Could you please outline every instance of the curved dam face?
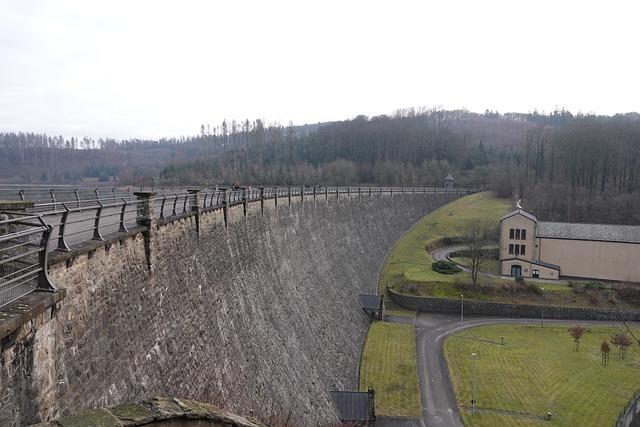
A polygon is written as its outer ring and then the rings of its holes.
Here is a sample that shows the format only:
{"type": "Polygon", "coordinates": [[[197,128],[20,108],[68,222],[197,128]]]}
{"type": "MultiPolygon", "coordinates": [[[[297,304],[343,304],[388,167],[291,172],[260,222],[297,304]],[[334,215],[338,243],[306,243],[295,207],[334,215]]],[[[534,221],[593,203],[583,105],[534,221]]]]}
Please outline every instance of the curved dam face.
{"type": "Polygon", "coordinates": [[[131,233],[128,237],[53,265],[49,273],[57,286],[67,288],[67,298],[3,342],[0,375],[0,424],[21,424],[47,420],[93,407],[102,407],[158,395],[169,395],[209,402],[231,411],[265,420],[275,415],[296,420],[297,425],[317,425],[337,421],[329,390],[356,390],[359,358],[369,318],[359,309],[357,294],[376,292],[377,272],[389,248],[418,218],[459,196],[453,195],[375,195],[306,199],[279,199],[277,208],[272,200],[248,204],[246,219],[241,204],[229,208],[226,228],[222,209],[151,224],[150,233],[131,233]]]}

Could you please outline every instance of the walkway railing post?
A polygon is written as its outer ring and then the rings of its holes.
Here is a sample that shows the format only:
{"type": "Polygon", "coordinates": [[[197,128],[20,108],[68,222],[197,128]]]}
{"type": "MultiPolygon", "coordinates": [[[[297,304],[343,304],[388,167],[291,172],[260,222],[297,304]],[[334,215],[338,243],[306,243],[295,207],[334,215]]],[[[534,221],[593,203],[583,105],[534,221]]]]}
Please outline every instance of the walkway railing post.
{"type": "Polygon", "coordinates": [[[104,240],[103,236],[101,235],[99,227],[100,227],[100,222],[103,206],[102,202],[98,200],[97,203],[98,203],[98,207],[96,213],[94,224],[93,236],[93,240],[100,240],[100,241],[104,240]]]}
{"type": "Polygon", "coordinates": [[[304,202],[305,186],[301,186],[300,189],[301,199],[301,203],[305,203],[304,202]]]}
{"type": "Polygon", "coordinates": [[[48,252],[49,240],[53,231],[53,227],[45,223],[39,215],[38,219],[42,225],[46,227],[46,228],[43,232],[40,243],[40,251],[38,254],[38,263],[42,270],[38,273],[37,284],[38,290],[52,292],[56,290],[56,288],[49,279],[48,274],[48,252]]]}
{"type": "Polygon", "coordinates": [[[64,251],[71,251],[65,240],[65,230],[69,213],[69,209],[67,205],[63,202],[63,206],[65,210],[62,215],[59,227],[58,241],[57,250],[64,251]]]}
{"type": "Polygon", "coordinates": [[[126,228],[125,221],[125,214],[127,205],[127,201],[123,198],[122,197],[122,202],[123,202],[120,214],[119,228],[119,232],[128,232],[128,229],[126,228]]]}
{"type": "Polygon", "coordinates": [[[164,195],[163,194],[162,199],[160,211],[160,219],[164,220],[165,219],[164,210],[167,197],[164,195]]]}

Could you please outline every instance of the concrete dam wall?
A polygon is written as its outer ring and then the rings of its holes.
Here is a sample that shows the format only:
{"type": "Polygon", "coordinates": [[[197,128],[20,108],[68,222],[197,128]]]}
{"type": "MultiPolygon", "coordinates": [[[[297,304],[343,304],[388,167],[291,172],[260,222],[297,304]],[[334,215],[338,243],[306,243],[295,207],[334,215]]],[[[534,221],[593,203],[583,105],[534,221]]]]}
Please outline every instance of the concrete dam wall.
{"type": "Polygon", "coordinates": [[[338,389],[357,389],[358,362],[369,318],[358,308],[358,293],[375,293],[378,269],[391,245],[416,221],[430,211],[459,196],[453,194],[358,195],[308,198],[280,199],[276,208],[273,200],[249,203],[245,219],[242,205],[230,206],[226,228],[222,208],[169,221],[154,221],[147,232],[131,231],[124,237],[87,252],[61,258],[52,265],[49,274],[57,286],[66,288],[66,298],[2,340],[0,367],[0,425],[21,425],[68,415],[87,408],[102,407],[158,395],[182,397],[213,403],[227,410],[265,420],[276,413],[296,420],[297,425],[320,425],[338,420],[328,391],[338,389]]]}

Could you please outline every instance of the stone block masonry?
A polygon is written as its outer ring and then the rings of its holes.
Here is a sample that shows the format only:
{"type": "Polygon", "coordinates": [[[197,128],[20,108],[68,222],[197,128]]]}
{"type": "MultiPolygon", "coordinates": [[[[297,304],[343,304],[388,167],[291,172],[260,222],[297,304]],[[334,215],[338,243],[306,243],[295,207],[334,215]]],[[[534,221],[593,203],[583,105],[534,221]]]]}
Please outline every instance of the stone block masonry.
{"type": "Polygon", "coordinates": [[[85,410],[139,400],[154,395],[169,395],[212,403],[226,410],[264,420],[277,413],[290,415],[297,425],[320,425],[338,420],[328,391],[339,389],[356,389],[358,363],[368,319],[358,306],[357,294],[376,292],[377,271],[391,245],[419,218],[458,195],[353,195],[296,198],[262,201],[248,203],[246,219],[242,203],[229,207],[227,228],[222,209],[205,211],[168,222],[151,221],[147,243],[141,231],[56,264],[49,269],[53,283],[66,289],[67,297],[41,319],[23,327],[2,340],[0,364],[0,425],[22,425],[63,417],[85,410]]]}

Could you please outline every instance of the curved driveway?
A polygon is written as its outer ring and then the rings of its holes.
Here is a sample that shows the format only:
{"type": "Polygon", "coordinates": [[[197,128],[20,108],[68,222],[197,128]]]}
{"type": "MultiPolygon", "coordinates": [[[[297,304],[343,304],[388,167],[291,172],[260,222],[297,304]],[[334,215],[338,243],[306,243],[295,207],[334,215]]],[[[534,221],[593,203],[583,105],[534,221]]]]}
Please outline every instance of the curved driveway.
{"type": "MultiPolygon", "coordinates": [[[[415,320],[417,349],[417,362],[422,408],[422,426],[431,427],[462,427],[457,401],[453,389],[443,351],[443,343],[446,337],[465,328],[491,324],[506,323],[539,323],[540,319],[486,317],[475,316],[465,317],[463,326],[461,325],[459,316],[454,314],[418,313],[415,320]]],[[[617,324],[616,322],[598,321],[580,321],[580,323],[597,324],[617,324]]],[[[575,322],[575,320],[548,320],[547,323],[560,323],[575,322]]]]}

